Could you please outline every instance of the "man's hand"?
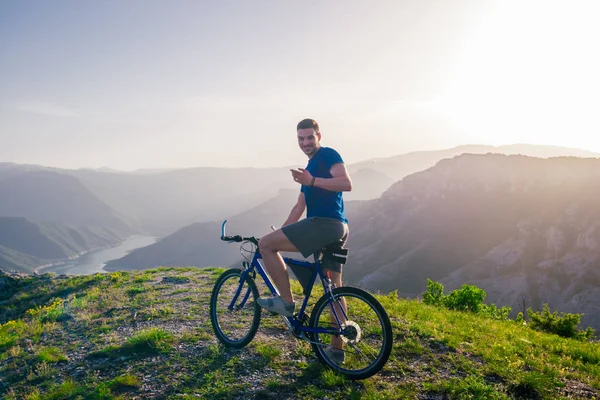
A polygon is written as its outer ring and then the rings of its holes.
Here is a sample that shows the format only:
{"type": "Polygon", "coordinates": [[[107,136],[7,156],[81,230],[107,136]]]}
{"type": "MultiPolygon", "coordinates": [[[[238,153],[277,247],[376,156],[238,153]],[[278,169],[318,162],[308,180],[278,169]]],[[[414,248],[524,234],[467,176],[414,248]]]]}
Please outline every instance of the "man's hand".
{"type": "Polygon", "coordinates": [[[297,169],[290,169],[291,172],[294,180],[299,183],[303,185],[308,186],[311,184],[313,177],[310,172],[303,168],[299,168],[297,169]]]}

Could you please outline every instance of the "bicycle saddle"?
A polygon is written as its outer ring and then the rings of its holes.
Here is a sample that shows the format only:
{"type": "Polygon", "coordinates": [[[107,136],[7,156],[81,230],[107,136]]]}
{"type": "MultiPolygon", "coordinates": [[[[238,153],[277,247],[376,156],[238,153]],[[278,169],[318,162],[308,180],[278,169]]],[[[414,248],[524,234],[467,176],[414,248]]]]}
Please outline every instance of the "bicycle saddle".
{"type": "Polygon", "coordinates": [[[342,264],[345,264],[347,261],[349,250],[343,247],[343,245],[339,243],[329,245],[325,246],[320,250],[321,255],[325,258],[329,259],[342,264]]]}

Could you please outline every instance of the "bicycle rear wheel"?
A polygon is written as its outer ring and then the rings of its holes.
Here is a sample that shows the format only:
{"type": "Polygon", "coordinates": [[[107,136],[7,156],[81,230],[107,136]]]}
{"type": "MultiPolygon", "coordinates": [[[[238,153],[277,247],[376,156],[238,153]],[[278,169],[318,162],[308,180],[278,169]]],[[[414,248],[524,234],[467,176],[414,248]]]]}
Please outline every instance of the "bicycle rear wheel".
{"type": "MultiPolygon", "coordinates": [[[[312,349],[319,360],[333,369],[353,380],[368,378],[381,370],[390,356],[393,341],[391,324],[388,316],[382,305],[370,294],[363,290],[352,287],[341,287],[333,290],[334,301],[336,312],[342,324],[343,334],[339,336],[343,343],[343,354],[336,350],[332,353],[329,349],[335,342],[334,335],[329,333],[312,333],[312,349]],[[345,299],[346,311],[341,312],[345,299]]],[[[326,293],[317,302],[311,314],[309,326],[313,328],[339,328],[338,322],[331,317],[332,303],[326,293]]]]}
{"type": "Polygon", "coordinates": [[[242,348],[251,342],[259,326],[261,314],[261,310],[256,301],[259,296],[258,290],[254,281],[248,274],[243,282],[240,282],[242,271],[238,269],[229,269],[218,278],[213,288],[210,301],[210,316],[213,329],[218,340],[226,346],[236,348],[242,348]],[[232,310],[230,306],[240,285],[242,286],[232,310]]]}

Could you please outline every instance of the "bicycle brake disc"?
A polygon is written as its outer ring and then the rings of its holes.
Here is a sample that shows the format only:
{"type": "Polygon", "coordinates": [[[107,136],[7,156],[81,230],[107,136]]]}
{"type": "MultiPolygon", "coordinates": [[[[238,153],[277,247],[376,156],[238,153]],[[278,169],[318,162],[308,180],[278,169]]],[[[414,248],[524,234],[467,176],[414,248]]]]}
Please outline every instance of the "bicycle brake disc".
{"type": "Polygon", "coordinates": [[[345,344],[356,345],[360,341],[362,333],[360,326],[356,322],[352,321],[347,321],[342,324],[342,333],[341,337],[345,344]]]}

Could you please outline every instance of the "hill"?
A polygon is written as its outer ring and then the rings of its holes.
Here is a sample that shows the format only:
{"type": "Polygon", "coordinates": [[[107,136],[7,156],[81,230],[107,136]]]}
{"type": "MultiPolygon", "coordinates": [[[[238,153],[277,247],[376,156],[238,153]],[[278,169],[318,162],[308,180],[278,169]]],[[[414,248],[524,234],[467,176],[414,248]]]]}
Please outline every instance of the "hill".
{"type": "MultiPolygon", "coordinates": [[[[71,277],[46,275],[15,278],[0,274],[0,396],[4,399],[145,399],[201,398],[206,399],[325,399],[444,399],[463,398],[512,399],[590,399],[598,397],[600,388],[600,348],[598,342],[581,342],[535,331],[515,321],[496,321],[473,314],[439,309],[416,300],[404,300],[393,295],[378,296],[391,318],[395,339],[392,356],[382,371],[368,380],[352,382],[333,374],[316,361],[308,344],[291,338],[280,318],[264,312],[259,332],[249,347],[239,350],[226,349],[217,344],[208,317],[208,299],[219,269],[162,268],[153,270],[71,277]]],[[[299,298],[300,286],[295,283],[293,288],[299,298]]]]}
{"type": "Polygon", "coordinates": [[[417,151],[384,158],[375,158],[349,165],[349,171],[353,173],[363,168],[368,168],[387,176],[391,178],[394,182],[414,173],[425,170],[433,166],[440,160],[457,156],[463,154],[485,154],[490,153],[512,155],[524,155],[541,158],[564,157],[598,158],[600,154],[583,150],[554,146],[523,144],[514,144],[501,146],[477,145],[464,145],[447,149],[428,151],[417,151]]]}
{"type": "MultiPolygon", "coordinates": [[[[148,170],[128,172],[105,169],[86,169],[70,170],[31,165],[0,163],[0,194],[4,190],[5,197],[0,196],[0,200],[12,205],[8,212],[3,212],[3,205],[0,201],[0,216],[23,216],[33,221],[48,220],[47,215],[53,215],[57,222],[79,225],[79,220],[86,216],[96,219],[109,208],[112,215],[104,222],[117,218],[138,230],[156,236],[165,236],[192,223],[218,220],[217,216],[235,215],[258,205],[276,196],[280,189],[296,189],[297,185],[292,181],[287,167],[277,168],[220,168],[206,167],[166,170],[148,170]],[[72,193],[63,205],[54,203],[62,195],[72,193]],[[48,199],[48,203],[32,209],[40,199],[48,199]],[[73,187],[83,185],[88,193],[83,194],[80,188],[72,192],[73,187]],[[11,186],[3,187],[2,181],[9,182],[11,186]],[[23,206],[27,206],[27,212],[23,212],[23,206]]],[[[499,147],[475,145],[470,145],[441,150],[413,152],[386,158],[375,158],[347,165],[353,180],[353,190],[344,197],[349,201],[377,199],[391,184],[407,175],[427,169],[442,159],[465,153],[519,153],[538,157],[563,156],[596,157],[600,154],[569,148],[521,144],[499,147]]]]}
{"type": "Polygon", "coordinates": [[[0,170],[0,216],[7,217],[23,217],[33,222],[55,222],[77,226],[93,226],[104,227],[131,233],[131,228],[114,214],[112,209],[93,195],[90,191],[75,178],[61,173],[44,170],[32,170],[14,168],[0,170]]]}
{"type": "Polygon", "coordinates": [[[38,267],[72,258],[89,251],[101,248],[117,245],[122,239],[121,234],[108,228],[88,226],[76,227],[53,222],[35,223],[21,217],[0,217],[0,268],[7,270],[15,270],[23,272],[32,272],[38,267]]]}
{"type": "MultiPolygon", "coordinates": [[[[172,266],[181,265],[203,267],[214,265],[230,265],[241,258],[239,246],[224,243],[220,240],[221,226],[222,221],[195,223],[185,227],[147,247],[135,250],[120,259],[108,262],[105,269],[111,271],[130,269],[146,269],[161,266],[172,266]]],[[[280,191],[278,195],[261,204],[246,211],[226,218],[231,229],[235,229],[235,234],[259,237],[270,231],[270,225],[284,222],[298,196],[298,191],[288,189],[280,191]]]]}
{"type": "Polygon", "coordinates": [[[569,157],[544,159],[513,155],[463,155],[440,161],[432,168],[409,176],[393,185],[378,199],[361,205],[351,219],[351,233],[348,244],[351,254],[344,275],[348,282],[374,290],[390,291],[397,290],[405,296],[415,296],[425,291],[426,277],[441,282],[451,290],[465,283],[477,285],[488,292],[490,301],[520,310],[526,305],[538,310],[543,303],[549,303],[552,308],[585,314],[582,323],[598,328],[600,324],[600,272],[597,267],[600,260],[600,207],[596,199],[600,193],[600,160],[569,157]]]}

